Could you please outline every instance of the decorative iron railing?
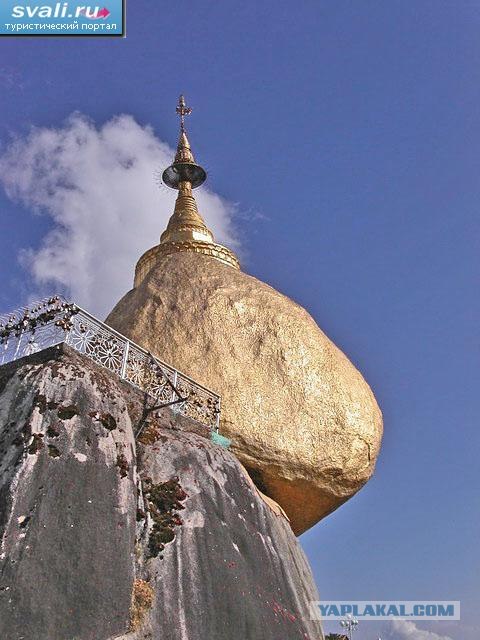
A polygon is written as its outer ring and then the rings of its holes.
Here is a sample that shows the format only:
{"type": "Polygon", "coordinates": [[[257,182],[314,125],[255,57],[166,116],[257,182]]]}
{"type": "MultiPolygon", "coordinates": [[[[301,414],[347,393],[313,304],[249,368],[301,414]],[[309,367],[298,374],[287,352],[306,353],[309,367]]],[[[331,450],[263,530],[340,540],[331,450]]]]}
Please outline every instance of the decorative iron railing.
{"type": "Polygon", "coordinates": [[[87,312],[76,305],[68,302],[58,295],[5,315],[0,315],[0,366],[56,345],[64,343],[148,394],[155,400],[155,406],[172,406],[173,410],[196,420],[218,432],[220,409],[220,396],[163,362],[87,312]]]}

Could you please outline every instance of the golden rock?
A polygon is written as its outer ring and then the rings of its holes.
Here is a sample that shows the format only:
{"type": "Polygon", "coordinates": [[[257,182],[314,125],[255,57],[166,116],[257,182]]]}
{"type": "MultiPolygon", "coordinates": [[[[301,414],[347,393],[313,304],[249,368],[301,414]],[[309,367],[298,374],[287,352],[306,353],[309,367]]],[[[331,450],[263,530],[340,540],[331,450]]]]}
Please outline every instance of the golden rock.
{"type": "Polygon", "coordinates": [[[232,448],[261,490],[281,505],[286,512],[296,533],[303,532],[354,494],[371,476],[380,445],[382,430],[382,417],[371,390],[359,372],[318,327],[312,317],[300,306],[257,279],[205,255],[188,252],[161,254],[142,281],[119,302],[107,318],[108,324],[222,396],[221,433],[232,439],[232,448]]]}
{"type": "Polygon", "coordinates": [[[200,383],[221,394],[222,404],[220,431],[232,440],[232,449],[246,468],[259,490],[278,503],[288,515],[294,532],[300,534],[339,506],[360,489],[373,473],[382,438],[382,415],[368,384],[346,357],[319,328],[306,310],[268,285],[240,271],[237,258],[229,249],[217,244],[198,211],[191,189],[205,181],[206,173],[195,162],[185,131],[183,119],[191,110],[181,96],[177,112],[181,117],[181,134],[174,163],[164,171],[163,182],[179,191],[174,212],[159,244],[145,253],[137,264],[134,288],[121,299],[106,320],[108,324],[200,383]]]}

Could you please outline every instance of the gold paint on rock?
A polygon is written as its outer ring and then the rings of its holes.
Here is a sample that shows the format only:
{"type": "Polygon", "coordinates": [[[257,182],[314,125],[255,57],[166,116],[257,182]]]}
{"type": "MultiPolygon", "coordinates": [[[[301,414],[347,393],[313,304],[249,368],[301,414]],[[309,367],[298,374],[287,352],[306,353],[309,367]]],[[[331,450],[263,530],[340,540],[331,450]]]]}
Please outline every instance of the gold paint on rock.
{"type": "MultiPolygon", "coordinates": [[[[279,504],[286,512],[296,533],[300,534],[339,506],[360,489],[372,474],[382,437],[382,416],[371,390],[359,372],[319,328],[311,316],[301,307],[269,286],[235,268],[231,263],[207,252],[221,246],[214,243],[180,239],[182,224],[169,224],[168,241],[149,250],[138,262],[136,276],[136,287],[121,300],[107,318],[108,324],[177,368],[222,395],[221,433],[233,440],[233,450],[248,470],[259,489],[279,504]],[[203,249],[196,253],[195,242],[203,249]],[[186,241],[188,249],[178,247],[186,241]]],[[[192,225],[202,227],[191,210],[192,225]]]]}

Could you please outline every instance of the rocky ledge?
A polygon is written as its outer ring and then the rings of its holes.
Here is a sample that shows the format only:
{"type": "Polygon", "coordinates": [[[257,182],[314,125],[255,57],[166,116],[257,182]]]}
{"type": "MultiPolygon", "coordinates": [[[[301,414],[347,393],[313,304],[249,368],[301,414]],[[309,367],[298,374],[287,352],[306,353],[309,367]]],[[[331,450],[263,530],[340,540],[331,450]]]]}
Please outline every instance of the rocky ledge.
{"type": "Polygon", "coordinates": [[[63,345],[0,368],[0,638],[7,640],[141,640],[319,640],[324,637],[319,624],[309,619],[309,602],[319,598],[308,565],[287,520],[261,498],[234,455],[211,442],[203,426],[168,409],[152,412],[149,398],[63,345]]]}

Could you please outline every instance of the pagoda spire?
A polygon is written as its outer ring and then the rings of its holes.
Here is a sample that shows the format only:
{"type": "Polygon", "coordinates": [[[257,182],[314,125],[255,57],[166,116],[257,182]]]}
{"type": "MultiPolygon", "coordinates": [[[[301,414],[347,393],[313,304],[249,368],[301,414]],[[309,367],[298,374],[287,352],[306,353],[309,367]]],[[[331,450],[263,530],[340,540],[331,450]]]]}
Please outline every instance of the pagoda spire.
{"type": "Polygon", "coordinates": [[[176,112],[180,118],[180,134],[174,161],[175,164],[184,163],[195,164],[194,158],[187,135],[185,127],[185,116],[192,114],[192,108],[186,106],[184,95],[180,95],[178,104],[176,108],[176,112]]]}
{"type": "Polygon", "coordinates": [[[227,248],[215,243],[213,234],[207,226],[199,212],[192,190],[200,186],[205,182],[207,175],[204,169],[196,163],[187,134],[185,126],[185,117],[191,114],[192,110],[186,103],[185,98],[180,95],[176,111],[180,118],[180,127],[179,138],[176,153],[172,164],[163,171],[162,178],[164,184],[178,191],[174,211],[165,230],[161,236],[157,252],[162,253],[192,252],[207,255],[236,268],[240,268],[237,257],[227,248]]]}
{"type": "Polygon", "coordinates": [[[168,186],[175,189],[180,189],[180,182],[189,182],[192,188],[198,187],[205,182],[207,175],[204,169],[200,166],[196,164],[187,135],[185,127],[185,116],[192,114],[192,109],[186,106],[185,97],[181,95],[177,106],[176,111],[180,118],[180,128],[179,139],[175,156],[173,163],[164,170],[162,177],[164,183],[168,186]]]}

